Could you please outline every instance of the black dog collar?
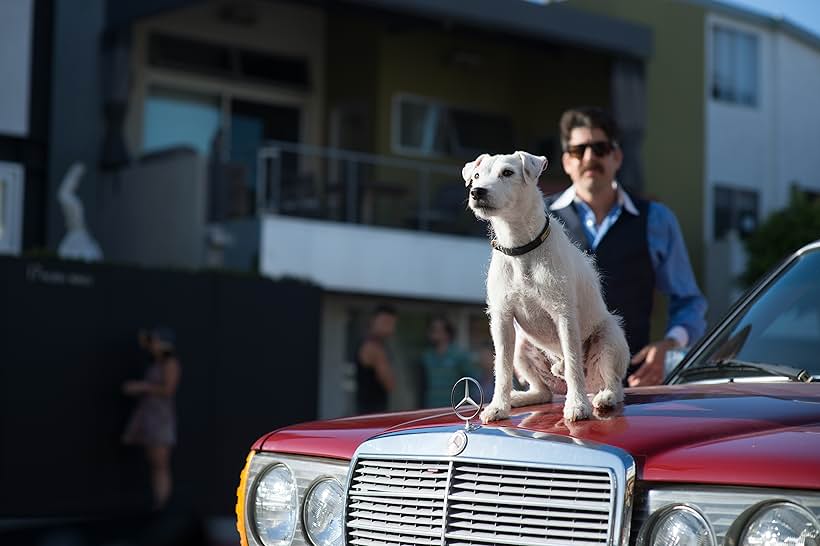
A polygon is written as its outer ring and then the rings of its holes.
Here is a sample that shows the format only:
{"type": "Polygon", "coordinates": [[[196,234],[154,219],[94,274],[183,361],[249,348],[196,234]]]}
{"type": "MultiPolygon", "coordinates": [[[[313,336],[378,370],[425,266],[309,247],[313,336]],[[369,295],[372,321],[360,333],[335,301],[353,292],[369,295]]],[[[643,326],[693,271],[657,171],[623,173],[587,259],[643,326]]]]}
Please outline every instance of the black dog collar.
{"type": "Polygon", "coordinates": [[[550,233],[550,220],[547,214],[545,226],[539,235],[532,241],[526,245],[510,248],[500,246],[495,239],[491,240],[491,246],[496,250],[508,256],[518,256],[529,252],[540,246],[548,237],[550,233]]]}

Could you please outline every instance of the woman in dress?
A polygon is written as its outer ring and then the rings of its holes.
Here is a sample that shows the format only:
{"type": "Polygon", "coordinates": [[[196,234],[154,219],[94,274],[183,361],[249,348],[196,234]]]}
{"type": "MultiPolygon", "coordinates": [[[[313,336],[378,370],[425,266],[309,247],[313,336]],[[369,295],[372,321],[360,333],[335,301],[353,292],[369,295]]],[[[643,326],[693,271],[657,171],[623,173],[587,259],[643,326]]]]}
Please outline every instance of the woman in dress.
{"type": "Polygon", "coordinates": [[[176,442],[176,419],[174,405],[174,397],[180,378],[180,364],[175,352],[175,341],[173,332],[167,328],[155,328],[149,335],[140,338],[140,344],[151,354],[151,363],[147,369],[143,380],[126,381],[123,385],[123,392],[129,396],[138,397],[139,400],[123,435],[123,442],[128,445],[143,446],[150,467],[151,485],[154,501],[154,507],[158,509],[164,507],[170,497],[172,488],[171,459],[172,449],[176,442]]]}

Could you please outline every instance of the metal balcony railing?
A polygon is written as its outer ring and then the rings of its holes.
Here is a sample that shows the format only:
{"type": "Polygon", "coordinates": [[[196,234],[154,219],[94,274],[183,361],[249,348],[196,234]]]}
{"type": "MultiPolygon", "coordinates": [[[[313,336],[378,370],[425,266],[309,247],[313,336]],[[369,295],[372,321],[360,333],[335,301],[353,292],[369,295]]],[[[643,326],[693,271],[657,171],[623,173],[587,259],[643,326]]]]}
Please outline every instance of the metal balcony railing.
{"type": "Polygon", "coordinates": [[[466,193],[459,166],[438,164],[289,142],[267,142],[257,153],[256,184],[256,213],[272,213],[388,227],[470,235],[484,234],[485,228],[466,210],[466,193]]]}

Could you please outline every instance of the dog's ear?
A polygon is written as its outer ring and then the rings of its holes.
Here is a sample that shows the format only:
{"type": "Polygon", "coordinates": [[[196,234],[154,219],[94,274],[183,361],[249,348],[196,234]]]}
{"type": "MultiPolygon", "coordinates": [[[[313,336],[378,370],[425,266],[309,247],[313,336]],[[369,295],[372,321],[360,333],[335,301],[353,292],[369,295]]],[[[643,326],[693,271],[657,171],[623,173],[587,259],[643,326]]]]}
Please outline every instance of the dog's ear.
{"type": "Polygon", "coordinates": [[[466,163],[465,164],[462,170],[462,175],[465,182],[465,186],[469,186],[471,183],[473,174],[483,160],[490,156],[487,154],[481,154],[473,161],[466,163]]]}
{"type": "Polygon", "coordinates": [[[526,182],[536,184],[540,175],[546,170],[548,163],[547,157],[541,156],[536,156],[524,151],[516,151],[515,154],[521,159],[524,176],[526,182]]]}

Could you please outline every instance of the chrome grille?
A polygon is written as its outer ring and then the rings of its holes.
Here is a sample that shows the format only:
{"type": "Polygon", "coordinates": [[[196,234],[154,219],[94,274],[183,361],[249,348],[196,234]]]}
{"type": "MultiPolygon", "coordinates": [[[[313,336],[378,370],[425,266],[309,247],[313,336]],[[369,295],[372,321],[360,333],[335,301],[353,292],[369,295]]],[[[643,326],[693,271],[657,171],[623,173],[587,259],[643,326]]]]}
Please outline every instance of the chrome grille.
{"type": "Polygon", "coordinates": [[[612,492],[611,478],[606,471],[583,471],[530,467],[512,467],[500,465],[458,463],[454,466],[451,490],[448,501],[448,521],[446,537],[450,544],[506,543],[510,544],[595,546],[606,544],[608,539],[612,492]]]}
{"type": "Polygon", "coordinates": [[[351,476],[347,516],[348,543],[356,546],[419,545],[485,546],[489,544],[508,544],[518,546],[606,546],[609,539],[613,509],[614,484],[610,473],[603,469],[568,469],[544,466],[517,466],[468,461],[430,460],[406,461],[359,459],[351,476]]]}
{"type": "Polygon", "coordinates": [[[447,461],[399,461],[359,460],[352,474],[348,496],[347,521],[348,545],[375,546],[399,544],[441,545],[446,489],[450,465],[447,461]]]}

